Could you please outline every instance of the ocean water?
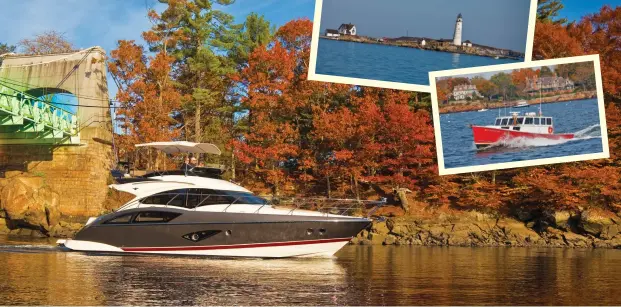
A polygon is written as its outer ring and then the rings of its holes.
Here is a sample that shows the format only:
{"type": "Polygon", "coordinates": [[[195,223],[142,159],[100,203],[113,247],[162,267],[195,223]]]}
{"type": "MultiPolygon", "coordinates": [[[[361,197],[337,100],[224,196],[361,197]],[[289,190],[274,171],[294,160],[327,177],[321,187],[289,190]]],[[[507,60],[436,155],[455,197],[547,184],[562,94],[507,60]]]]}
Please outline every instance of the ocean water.
{"type": "Polygon", "coordinates": [[[423,85],[429,85],[428,73],[433,71],[511,63],[519,62],[515,60],[486,57],[445,52],[423,50],[411,48],[372,44],[367,44],[326,39],[319,39],[316,67],[316,73],[326,75],[357,78],[423,85]]]}
{"type": "Polygon", "coordinates": [[[566,249],[546,248],[477,248],[389,246],[346,246],[331,259],[219,259],[195,257],[144,255],[100,255],[62,251],[46,242],[0,236],[0,301],[2,305],[300,305],[504,305],[621,305],[619,278],[621,274],[621,250],[566,249]]]}
{"type": "Polygon", "coordinates": [[[477,151],[473,141],[473,136],[469,124],[480,125],[492,125],[500,111],[503,116],[511,111],[528,112],[538,112],[539,105],[516,109],[493,109],[483,112],[468,112],[440,114],[440,124],[445,168],[451,168],[530,160],[537,159],[569,156],[603,152],[603,147],[597,99],[542,104],[543,116],[553,116],[555,133],[575,133],[575,138],[571,140],[554,140],[540,139],[516,140],[506,143],[503,147],[488,151],[477,151]]]}

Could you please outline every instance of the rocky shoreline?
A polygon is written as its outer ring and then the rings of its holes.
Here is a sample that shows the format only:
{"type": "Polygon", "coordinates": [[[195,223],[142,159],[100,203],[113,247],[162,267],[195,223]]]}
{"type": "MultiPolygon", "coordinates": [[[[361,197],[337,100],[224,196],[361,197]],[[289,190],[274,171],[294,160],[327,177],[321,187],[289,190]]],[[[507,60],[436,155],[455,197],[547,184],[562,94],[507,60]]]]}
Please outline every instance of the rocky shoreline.
{"type": "Polygon", "coordinates": [[[460,48],[453,46],[449,47],[436,45],[428,45],[424,46],[416,44],[398,43],[383,41],[379,41],[376,39],[370,39],[365,37],[355,36],[342,36],[336,39],[321,35],[320,39],[334,40],[367,44],[371,44],[410,48],[422,50],[444,52],[451,53],[455,53],[478,56],[502,59],[508,59],[520,61],[523,61],[523,58],[496,55],[478,52],[475,51],[471,48],[460,48]]]}
{"type": "MultiPolygon", "coordinates": [[[[487,102],[478,100],[466,103],[450,103],[439,108],[439,113],[442,114],[477,111],[484,108],[491,110],[494,109],[506,108],[503,102],[487,102]]],[[[552,96],[544,97],[541,99],[541,103],[544,104],[573,101],[592,99],[597,96],[595,91],[586,91],[584,92],[571,93],[552,96]]],[[[530,105],[536,105],[540,103],[540,99],[539,97],[527,100],[530,105]]],[[[514,104],[518,101],[508,101],[509,104],[514,104]]]]}
{"type": "Polygon", "coordinates": [[[454,214],[441,214],[435,218],[419,219],[411,217],[389,218],[383,221],[375,221],[370,228],[363,231],[349,243],[351,244],[370,245],[408,245],[431,246],[494,247],[555,247],[578,248],[610,248],[621,249],[621,217],[605,211],[591,209],[576,213],[562,211],[545,214],[539,217],[524,216],[522,221],[509,217],[498,217],[492,214],[486,214],[473,211],[454,214]]]}

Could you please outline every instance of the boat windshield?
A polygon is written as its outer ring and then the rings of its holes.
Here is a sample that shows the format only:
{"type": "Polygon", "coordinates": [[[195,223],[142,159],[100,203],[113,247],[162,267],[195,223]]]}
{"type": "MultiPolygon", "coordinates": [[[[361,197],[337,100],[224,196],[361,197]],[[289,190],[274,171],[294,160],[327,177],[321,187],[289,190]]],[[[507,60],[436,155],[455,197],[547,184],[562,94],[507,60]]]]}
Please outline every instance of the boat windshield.
{"type": "Polygon", "coordinates": [[[139,203],[146,204],[163,205],[193,209],[199,207],[210,205],[223,205],[238,204],[261,205],[266,205],[268,201],[251,193],[245,192],[220,190],[204,189],[179,189],[159,193],[143,198],[139,203]]]}

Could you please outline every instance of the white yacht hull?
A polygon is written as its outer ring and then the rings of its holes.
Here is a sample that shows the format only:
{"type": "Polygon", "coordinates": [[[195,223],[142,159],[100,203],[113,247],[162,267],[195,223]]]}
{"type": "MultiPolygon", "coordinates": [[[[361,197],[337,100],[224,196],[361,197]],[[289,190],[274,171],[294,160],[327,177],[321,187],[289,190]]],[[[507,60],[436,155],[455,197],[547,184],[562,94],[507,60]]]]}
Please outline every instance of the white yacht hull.
{"type": "Polygon", "coordinates": [[[58,240],[58,244],[73,251],[88,252],[138,253],[176,255],[192,255],[201,256],[234,257],[275,258],[300,257],[330,257],[347,244],[351,238],[339,238],[337,239],[332,239],[297,241],[245,244],[210,246],[186,246],[164,247],[144,247],[122,248],[106,244],[88,241],[67,239],[67,240],[58,240]]]}

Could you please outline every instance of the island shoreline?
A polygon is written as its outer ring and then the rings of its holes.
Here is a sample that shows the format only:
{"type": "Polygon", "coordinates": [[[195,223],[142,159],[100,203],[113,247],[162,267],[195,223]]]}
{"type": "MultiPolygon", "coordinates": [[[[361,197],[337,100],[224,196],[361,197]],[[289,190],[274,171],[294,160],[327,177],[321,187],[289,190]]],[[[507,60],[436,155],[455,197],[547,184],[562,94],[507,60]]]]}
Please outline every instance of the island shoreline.
{"type": "Polygon", "coordinates": [[[460,50],[444,50],[435,46],[436,47],[429,46],[429,47],[417,45],[401,44],[389,43],[385,41],[382,42],[365,38],[358,37],[354,38],[350,38],[350,36],[342,36],[337,38],[333,38],[322,35],[318,38],[322,39],[336,41],[340,41],[356,43],[365,44],[371,44],[389,46],[416,49],[427,51],[434,51],[439,52],[477,56],[492,58],[516,60],[517,61],[524,61],[524,59],[522,58],[498,55],[479,54],[481,53],[468,52],[462,49],[460,50]]]}

